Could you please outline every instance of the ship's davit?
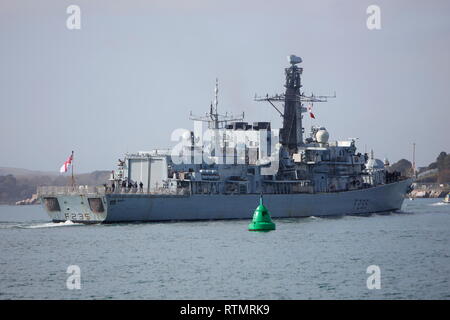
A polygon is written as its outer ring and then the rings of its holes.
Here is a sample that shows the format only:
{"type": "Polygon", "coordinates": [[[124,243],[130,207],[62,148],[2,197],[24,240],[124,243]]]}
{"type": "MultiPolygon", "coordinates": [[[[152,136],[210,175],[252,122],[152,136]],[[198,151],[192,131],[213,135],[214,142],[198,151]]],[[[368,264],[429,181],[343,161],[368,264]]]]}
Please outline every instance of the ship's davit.
{"type": "Polygon", "coordinates": [[[275,224],[271,219],[270,214],[268,210],[264,205],[263,202],[263,198],[261,194],[260,198],[260,202],[259,206],[255,209],[252,222],[249,224],[248,229],[250,231],[268,231],[275,230],[275,224]]]}

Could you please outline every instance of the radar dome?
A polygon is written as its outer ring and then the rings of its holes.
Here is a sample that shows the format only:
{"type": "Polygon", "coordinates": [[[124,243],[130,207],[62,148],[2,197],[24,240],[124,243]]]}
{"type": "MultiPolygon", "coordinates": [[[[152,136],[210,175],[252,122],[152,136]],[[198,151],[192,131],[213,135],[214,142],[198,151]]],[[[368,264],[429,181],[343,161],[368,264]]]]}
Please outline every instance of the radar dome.
{"type": "Polygon", "coordinates": [[[323,144],[327,143],[329,138],[329,134],[327,130],[324,128],[319,130],[318,130],[316,134],[315,135],[316,141],[323,144]]]}
{"type": "Polygon", "coordinates": [[[182,135],[182,139],[186,141],[189,141],[191,138],[191,132],[189,131],[185,131],[182,135]]]}
{"type": "Polygon", "coordinates": [[[372,159],[374,158],[367,160],[366,167],[368,169],[383,169],[385,166],[383,162],[379,159],[372,159]]]}

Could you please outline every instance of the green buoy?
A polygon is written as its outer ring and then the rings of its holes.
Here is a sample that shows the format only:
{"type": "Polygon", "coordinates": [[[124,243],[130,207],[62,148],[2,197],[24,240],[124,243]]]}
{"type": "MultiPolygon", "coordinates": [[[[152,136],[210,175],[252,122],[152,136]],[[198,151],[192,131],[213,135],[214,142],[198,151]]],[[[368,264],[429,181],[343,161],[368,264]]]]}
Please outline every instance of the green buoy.
{"type": "Polygon", "coordinates": [[[269,211],[268,210],[263,204],[263,198],[261,194],[260,199],[260,203],[259,205],[254,212],[253,219],[251,223],[249,224],[248,229],[250,231],[266,231],[275,230],[275,223],[272,222],[269,211]]]}

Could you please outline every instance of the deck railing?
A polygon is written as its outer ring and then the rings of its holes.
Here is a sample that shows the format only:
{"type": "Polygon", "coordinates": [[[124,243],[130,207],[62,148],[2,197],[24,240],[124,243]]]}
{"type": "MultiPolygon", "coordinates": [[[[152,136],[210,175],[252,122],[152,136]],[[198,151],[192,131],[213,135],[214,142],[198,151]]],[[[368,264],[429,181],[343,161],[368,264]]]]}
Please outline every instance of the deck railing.
{"type": "Polygon", "coordinates": [[[187,188],[172,190],[164,188],[154,188],[150,189],[144,188],[124,188],[120,187],[113,189],[111,187],[97,186],[86,186],[81,185],[79,186],[38,186],[37,191],[38,196],[77,195],[94,195],[117,194],[143,194],[166,195],[187,195],[191,192],[187,188]]]}
{"type": "Polygon", "coordinates": [[[83,186],[38,186],[37,191],[38,196],[45,195],[65,195],[86,194],[96,194],[105,195],[105,187],[101,186],[83,186]]]}

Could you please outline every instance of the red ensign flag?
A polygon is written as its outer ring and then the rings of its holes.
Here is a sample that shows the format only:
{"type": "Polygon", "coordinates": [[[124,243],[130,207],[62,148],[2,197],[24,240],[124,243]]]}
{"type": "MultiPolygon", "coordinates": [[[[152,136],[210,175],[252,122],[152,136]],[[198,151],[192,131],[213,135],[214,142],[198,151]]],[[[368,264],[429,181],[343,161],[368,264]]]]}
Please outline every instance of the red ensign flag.
{"type": "Polygon", "coordinates": [[[313,113],[312,112],[312,106],[308,106],[308,110],[311,118],[315,119],[315,117],[313,113]]]}
{"type": "Polygon", "coordinates": [[[60,169],[60,173],[64,173],[67,172],[70,167],[71,163],[72,165],[73,155],[73,151],[72,153],[69,157],[64,163],[61,167],[60,169]]]}

